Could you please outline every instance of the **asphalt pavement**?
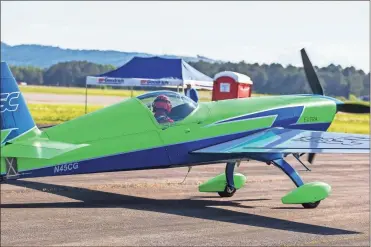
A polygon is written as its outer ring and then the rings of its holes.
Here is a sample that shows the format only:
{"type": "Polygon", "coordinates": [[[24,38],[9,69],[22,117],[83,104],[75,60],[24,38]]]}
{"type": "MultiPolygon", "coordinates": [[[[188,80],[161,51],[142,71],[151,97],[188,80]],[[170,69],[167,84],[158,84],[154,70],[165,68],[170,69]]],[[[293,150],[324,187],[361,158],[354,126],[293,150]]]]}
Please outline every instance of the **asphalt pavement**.
{"type": "Polygon", "coordinates": [[[312,172],[305,172],[303,167],[293,159],[288,159],[299,172],[306,182],[319,181],[326,182],[332,186],[332,194],[315,209],[305,209],[300,205],[283,205],[280,198],[295,188],[290,179],[276,167],[256,162],[243,162],[237,171],[247,175],[247,184],[231,198],[220,198],[216,193],[198,193],[198,184],[224,171],[224,164],[194,167],[184,183],[180,184],[187,172],[187,168],[177,168],[167,169],[38,178],[21,180],[1,186],[1,246],[51,246],[55,245],[60,246],[191,246],[293,246],[370,246],[369,193],[369,155],[318,155],[312,167],[312,172]]]}

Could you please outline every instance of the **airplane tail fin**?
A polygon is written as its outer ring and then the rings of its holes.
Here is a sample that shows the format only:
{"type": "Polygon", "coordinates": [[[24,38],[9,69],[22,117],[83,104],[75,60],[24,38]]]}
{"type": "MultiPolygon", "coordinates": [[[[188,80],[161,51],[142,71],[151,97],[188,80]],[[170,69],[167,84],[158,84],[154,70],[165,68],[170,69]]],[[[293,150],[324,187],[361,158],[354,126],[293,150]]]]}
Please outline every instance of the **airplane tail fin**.
{"type": "Polygon", "coordinates": [[[18,137],[24,134],[32,129],[36,127],[37,128],[27,106],[24,98],[20,91],[16,81],[7,63],[2,61],[1,62],[1,73],[0,88],[1,92],[0,97],[1,129],[1,145],[18,137]]]}

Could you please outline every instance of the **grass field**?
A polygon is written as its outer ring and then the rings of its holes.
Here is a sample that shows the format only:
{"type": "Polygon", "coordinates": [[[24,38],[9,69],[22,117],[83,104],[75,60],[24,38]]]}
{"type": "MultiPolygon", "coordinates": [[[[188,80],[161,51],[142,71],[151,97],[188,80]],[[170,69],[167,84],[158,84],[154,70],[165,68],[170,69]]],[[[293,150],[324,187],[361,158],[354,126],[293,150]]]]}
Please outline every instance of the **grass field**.
{"type": "MultiPolygon", "coordinates": [[[[29,104],[30,111],[35,120],[37,124],[55,124],[64,122],[85,114],[85,105],[57,105],[35,104],[29,104]]],[[[345,114],[341,113],[337,114],[335,120],[331,126],[330,125],[329,131],[334,132],[357,133],[362,134],[370,134],[370,114],[345,114]]],[[[103,108],[103,106],[88,106],[88,112],[90,112],[103,108]]]]}
{"type": "Polygon", "coordinates": [[[328,130],[330,132],[341,132],[348,133],[369,134],[370,132],[370,114],[352,114],[338,113],[335,117],[335,119],[332,124],[328,130]]]}

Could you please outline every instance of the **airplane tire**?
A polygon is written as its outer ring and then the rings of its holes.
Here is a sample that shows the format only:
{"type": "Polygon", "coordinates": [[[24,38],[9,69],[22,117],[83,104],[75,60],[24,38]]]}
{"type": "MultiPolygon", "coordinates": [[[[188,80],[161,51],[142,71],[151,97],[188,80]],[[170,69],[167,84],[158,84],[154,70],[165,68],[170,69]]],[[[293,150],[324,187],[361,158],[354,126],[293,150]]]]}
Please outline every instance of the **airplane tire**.
{"type": "Polygon", "coordinates": [[[317,201],[313,203],[303,203],[302,206],[307,209],[312,209],[317,207],[320,203],[320,201],[317,201]]]}
{"type": "Polygon", "coordinates": [[[235,194],[236,190],[235,188],[231,191],[229,191],[227,187],[226,187],[224,191],[222,192],[218,192],[219,196],[222,197],[231,197],[235,194]]]}

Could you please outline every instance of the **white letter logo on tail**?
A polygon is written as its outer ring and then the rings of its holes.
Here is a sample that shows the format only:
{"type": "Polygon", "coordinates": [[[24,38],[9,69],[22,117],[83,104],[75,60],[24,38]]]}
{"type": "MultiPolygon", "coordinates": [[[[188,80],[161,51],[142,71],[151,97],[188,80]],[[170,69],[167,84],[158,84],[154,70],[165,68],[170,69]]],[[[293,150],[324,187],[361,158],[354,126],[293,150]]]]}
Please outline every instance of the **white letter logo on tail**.
{"type": "Polygon", "coordinates": [[[20,92],[12,92],[10,93],[1,93],[0,102],[0,112],[2,113],[6,111],[8,111],[12,112],[17,110],[19,105],[20,104],[16,104],[12,103],[12,100],[18,99],[20,95],[20,92]]]}

